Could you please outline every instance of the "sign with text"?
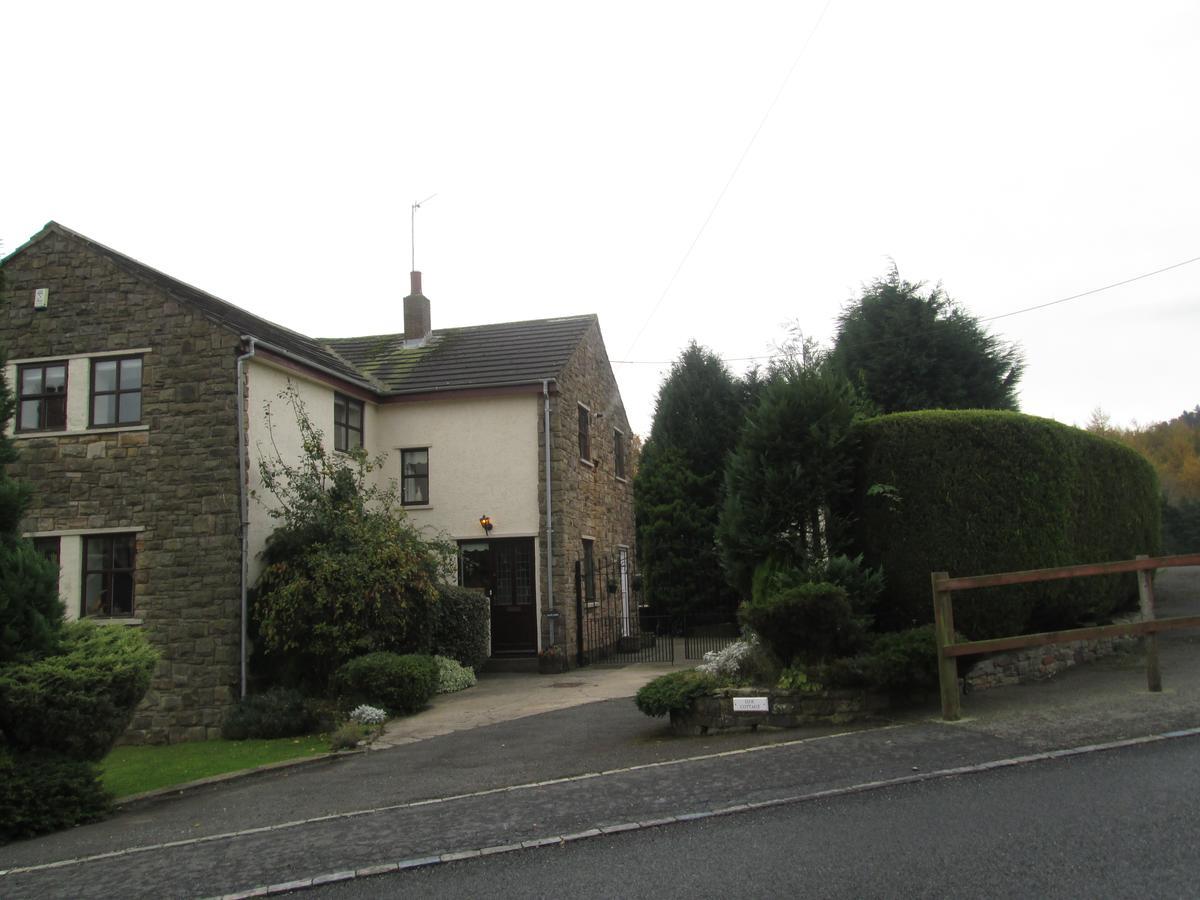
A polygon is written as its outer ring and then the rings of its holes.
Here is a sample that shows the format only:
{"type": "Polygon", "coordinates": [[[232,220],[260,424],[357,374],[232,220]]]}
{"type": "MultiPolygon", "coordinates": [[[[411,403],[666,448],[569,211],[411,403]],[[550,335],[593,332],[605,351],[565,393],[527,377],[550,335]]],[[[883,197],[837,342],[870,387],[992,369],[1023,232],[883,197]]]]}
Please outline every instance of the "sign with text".
{"type": "Polygon", "coordinates": [[[768,697],[735,697],[733,700],[733,708],[734,712],[769,712],[768,697]]]}

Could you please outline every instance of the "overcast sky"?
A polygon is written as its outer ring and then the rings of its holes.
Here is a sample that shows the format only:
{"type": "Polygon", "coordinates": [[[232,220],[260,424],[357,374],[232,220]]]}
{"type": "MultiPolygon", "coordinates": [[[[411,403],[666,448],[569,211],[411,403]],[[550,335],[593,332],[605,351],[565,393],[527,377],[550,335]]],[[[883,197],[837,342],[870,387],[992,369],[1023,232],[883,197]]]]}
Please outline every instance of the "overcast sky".
{"type": "MultiPolygon", "coordinates": [[[[738,371],[783,339],[788,322],[827,342],[840,308],[895,261],[903,278],[938,283],[980,318],[1000,316],[1200,256],[1200,5],[1193,0],[981,3],[853,0],[766,2],[509,3],[9,3],[1,16],[0,240],[8,254],[51,219],[271,320],[316,337],[402,331],[401,299],[409,287],[411,204],[436,193],[416,214],[416,258],[438,327],[596,312],[634,429],[647,434],[659,380],[690,338],[716,350],[738,371]]],[[[991,323],[994,332],[1023,346],[1028,364],[1020,397],[1023,411],[1080,424],[1100,405],[1120,424],[1164,420],[1200,403],[1196,350],[1200,316],[1200,261],[1122,287],[991,323]]]]}

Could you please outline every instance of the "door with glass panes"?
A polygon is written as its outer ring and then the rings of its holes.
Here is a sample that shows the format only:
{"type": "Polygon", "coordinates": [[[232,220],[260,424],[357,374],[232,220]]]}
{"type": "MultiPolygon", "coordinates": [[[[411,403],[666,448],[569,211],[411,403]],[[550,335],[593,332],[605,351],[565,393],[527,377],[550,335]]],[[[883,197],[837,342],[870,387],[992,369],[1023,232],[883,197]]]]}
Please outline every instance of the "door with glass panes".
{"type": "Polygon", "coordinates": [[[531,656],[537,653],[534,546],[532,537],[459,542],[462,586],[480,589],[488,596],[491,609],[491,639],[493,656],[531,656]]]}

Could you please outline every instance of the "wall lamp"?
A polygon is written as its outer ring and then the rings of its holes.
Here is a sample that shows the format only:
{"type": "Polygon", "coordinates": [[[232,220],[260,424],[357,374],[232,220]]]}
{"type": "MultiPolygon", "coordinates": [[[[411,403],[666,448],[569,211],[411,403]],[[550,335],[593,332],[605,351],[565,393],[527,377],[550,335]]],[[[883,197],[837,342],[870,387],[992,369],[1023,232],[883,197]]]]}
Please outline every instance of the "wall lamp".
{"type": "Polygon", "coordinates": [[[485,514],[479,518],[479,523],[484,530],[489,536],[493,528],[491,517],[485,514]]]}

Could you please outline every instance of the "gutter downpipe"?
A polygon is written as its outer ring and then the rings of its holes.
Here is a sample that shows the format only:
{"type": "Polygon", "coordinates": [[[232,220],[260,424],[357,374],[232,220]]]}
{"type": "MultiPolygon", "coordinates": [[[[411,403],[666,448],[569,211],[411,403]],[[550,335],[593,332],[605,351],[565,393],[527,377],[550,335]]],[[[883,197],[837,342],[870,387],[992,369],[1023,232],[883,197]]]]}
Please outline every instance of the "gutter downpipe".
{"type": "Polygon", "coordinates": [[[248,603],[248,529],[249,523],[248,516],[249,498],[247,488],[247,434],[245,362],[255,356],[256,338],[242,334],[242,339],[248,346],[247,352],[237,357],[238,460],[239,480],[239,509],[241,528],[240,578],[240,693],[243,698],[247,695],[247,654],[248,636],[247,625],[248,603]]]}
{"type": "Polygon", "coordinates": [[[557,615],[554,605],[553,570],[552,483],[551,477],[550,414],[550,397],[548,388],[549,380],[543,378],[542,387],[544,406],[545,485],[546,507],[546,555],[547,597],[550,646],[555,645],[555,623],[557,615]]]}

